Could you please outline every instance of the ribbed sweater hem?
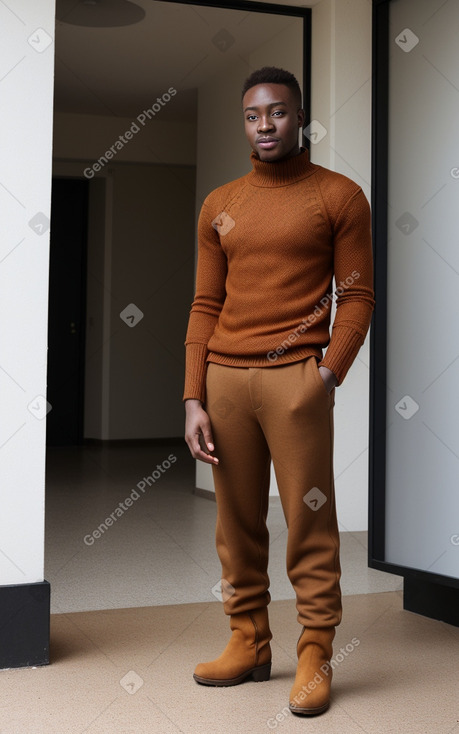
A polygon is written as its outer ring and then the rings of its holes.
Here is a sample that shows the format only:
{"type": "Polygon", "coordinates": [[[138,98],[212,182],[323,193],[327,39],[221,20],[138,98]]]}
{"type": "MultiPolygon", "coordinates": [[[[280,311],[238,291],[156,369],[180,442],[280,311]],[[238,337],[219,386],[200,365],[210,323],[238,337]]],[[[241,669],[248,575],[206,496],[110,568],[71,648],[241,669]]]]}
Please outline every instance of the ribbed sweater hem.
{"type": "Polygon", "coordinates": [[[311,356],[315,356],[322,360],[322,351],[320,347],[308,346],[297,350],[286,351],[282,354],[277,354],[274,352],[270,352],[270,358],[265,354],[258,356],[231,356],[210,352],[207,358],[208,362],[235,367],[268,367],[291,363],[305,359],[311,356]]]}
{"type": "Polygon", "coordinates": [[[257,367],[262,368],[286,365],[315,356],[318,360],[322,360],[323,352],[320,347],[308,346],[298,349],[287,351],[280,355],[270,352],[271,358],[270,360],[265,353],[261,356],[238,356],[209,352],[206,361],[202,362],[206,349],[205,345],[200,345],[202,350],[198,350],[198,345],[194,344],[193,349],[195,360],[193,360],[194,369],[190,369],[190,373],[195,379],[186,381],[186,387],[183,396],[183,401],[190,399],[197,399],[205,404],[205,376],[209,362],[225,366],[242,368],[257,367]],[[201,351],[201,361],[198,357],[197,351],[201,351]]]}

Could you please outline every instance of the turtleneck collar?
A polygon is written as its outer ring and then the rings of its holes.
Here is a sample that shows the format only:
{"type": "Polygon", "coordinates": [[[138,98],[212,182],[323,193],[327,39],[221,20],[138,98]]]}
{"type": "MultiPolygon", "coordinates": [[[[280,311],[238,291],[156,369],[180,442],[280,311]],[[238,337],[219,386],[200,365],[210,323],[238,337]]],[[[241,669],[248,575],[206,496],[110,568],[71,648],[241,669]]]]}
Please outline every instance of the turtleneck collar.
{"type": "Polygon", "coordinates": [[[289,185],[307,177],[314,172],[315,166],[310,162],[308,150],[301,147],[301,152],[297,155],[284,159],[278,161],[268,162],[260,160],[252,150],[250,157],[253,169],[248,175],[249,183],[255,186],[264,187],[277,187],[289,185]]]}

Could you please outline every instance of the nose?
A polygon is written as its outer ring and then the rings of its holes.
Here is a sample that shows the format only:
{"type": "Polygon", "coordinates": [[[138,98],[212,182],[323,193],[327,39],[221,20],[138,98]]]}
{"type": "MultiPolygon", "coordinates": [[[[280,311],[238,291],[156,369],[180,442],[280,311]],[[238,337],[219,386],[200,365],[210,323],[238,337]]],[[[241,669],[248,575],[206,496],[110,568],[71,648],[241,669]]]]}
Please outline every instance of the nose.
{"type": "Polygon", "coordinates": [[[269,130],[273,130],[275,126],[274,127],[274,123],[272,119],[269,115],[261,115],[259,119],[258,130],[260,132],[265,132],[269,130]]]}

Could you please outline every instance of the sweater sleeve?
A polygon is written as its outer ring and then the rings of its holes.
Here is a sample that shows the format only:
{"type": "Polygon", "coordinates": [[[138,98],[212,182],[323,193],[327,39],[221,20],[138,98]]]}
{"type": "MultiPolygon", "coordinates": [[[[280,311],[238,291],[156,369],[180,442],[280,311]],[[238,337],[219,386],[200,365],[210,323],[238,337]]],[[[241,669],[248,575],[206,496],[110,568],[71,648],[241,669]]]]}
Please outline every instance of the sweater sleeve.
{"type": "Polygon", "coordinates": [[[205,382],[207,367],[206,359],[208,354],[207,344],[215,329],[226,295],[225,287],[227,270],[227,260],[220,243],[220,235],[212,224],[213,220],[207,198],[202,207],[198,222],[198,257],[195,296],[191,308],[185,343],[186,348],[184,400],[189,399],[198,399],[205,403],[205,382]]]}
{"type": "Polygon", "coordinates": [[[371,238],[371,217],[369,204],[360,186],[350,197],[332,222],[334,243],[334,270],[336,285],[336,311],[329,345],[323,359],[320,363],[330,369],[338,379],[338,385],[342,383],[364,340],[369,327],[374,306],[373,277],[373,264],[371,238]]]}

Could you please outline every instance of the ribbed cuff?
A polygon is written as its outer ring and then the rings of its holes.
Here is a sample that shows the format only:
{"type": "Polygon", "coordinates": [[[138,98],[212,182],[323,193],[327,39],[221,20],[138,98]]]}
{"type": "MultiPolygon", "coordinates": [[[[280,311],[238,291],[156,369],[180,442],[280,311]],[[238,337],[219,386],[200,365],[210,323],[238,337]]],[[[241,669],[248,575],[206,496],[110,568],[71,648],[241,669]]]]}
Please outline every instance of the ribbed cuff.
{"type": "Polygon", "coordinates": [[[351,328],[343,326],[333,328],[330,342],[323,360],[318,364],[325,366],[333,372],[338,380],[338,386],[342,383],[358,352],[364,341],[364,337],[358,332],[351,328]]]}
{"type": "Polygon", "coordinates": [[[208,349],[206,344],[196,343],[190,343],[186,345],[186,359],[185,384],[183,400],[190,399],[197,399],[204,403],[206,391],[205,386],[207,367],[206,358],[207,360],[208,349]]]}

